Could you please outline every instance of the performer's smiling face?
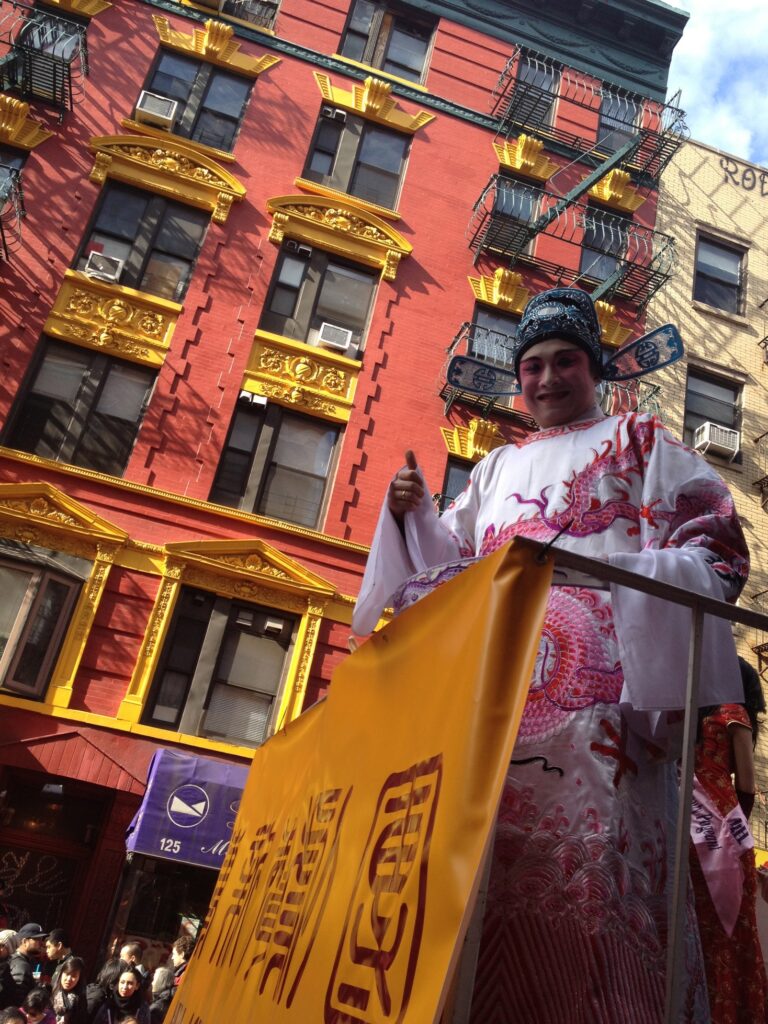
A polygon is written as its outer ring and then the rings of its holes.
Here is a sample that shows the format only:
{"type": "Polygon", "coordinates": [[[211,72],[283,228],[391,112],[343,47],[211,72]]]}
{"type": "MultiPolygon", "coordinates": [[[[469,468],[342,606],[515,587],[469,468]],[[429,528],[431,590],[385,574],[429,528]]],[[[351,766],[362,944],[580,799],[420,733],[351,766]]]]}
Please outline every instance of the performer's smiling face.
{"type": "Polygon", "coordinates": [[[596,402],[595,387],[598,379],[594,372],[588,354],[577,345],[565,339],[551,338],[534,345],[523,354],[519,366],[519,377],[523,397],[529,412],[541,428],[565,424],[577,419],[594,406],[596,402]]]}

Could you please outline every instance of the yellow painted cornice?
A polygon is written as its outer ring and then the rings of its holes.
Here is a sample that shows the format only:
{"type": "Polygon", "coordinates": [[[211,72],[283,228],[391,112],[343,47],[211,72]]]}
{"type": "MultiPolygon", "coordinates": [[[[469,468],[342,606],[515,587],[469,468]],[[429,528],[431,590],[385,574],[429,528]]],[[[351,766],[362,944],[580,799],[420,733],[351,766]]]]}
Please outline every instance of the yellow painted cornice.
{"type": "Polygon", "coordinates": [[[328,103],[357,114],[367,119],[403,133],[413,134],[435,119],[435,115],[422,110],[416,115],[412,115],[400,108],[391,94],[392,84],[369,75],[362,84],[354,84],[351,91],[333,85],[328,74],[315,71],[314,75],[324,100],[328,103]]]}
{"type": "Polygon", "coordinates": [[[500,143],[494,142],[493,147],[501,165],[538,181],[547,181],[558,168],[558,164],[549,160],[543,150],[544,145],[543,141],[521,134],[514,143],[507,141],[500,143]]]}
{"type": "Polygon", "coordinates": [[[645,201],[645,197],[640,196],[635,188],[630,185],[630,173],[618,169],[614,169],[590,189],[588,194],[594,199],[607,206],[625,213],[634,213],[645,201]]]}
{"type": "Polygon", "coordinates": [[[47,129],[39,122],[29,116],[29,104],[0,92],[0,143],[11,145],[29,151],[55,134],[47,129]]]}
{"type": "Polygon", "coordinates": [[[466,427],[462,426],[456,426],[449,428],[440,428],[448,451],[451,455],[475,462],[479,461],[491,451],[505,444],[506,442],[497,425],[491,421],[473,418],[466,427]]]}
{"type": "Polygon", "coordinates": [[[235,177],[216,162],[171,136],[167,136],[159,145],[157,138],[134,135],[93,137],[88,144],[97,156],[89,178],[100,185],[109,177],[168,197],[211,212],[214,221],[221,224],[226,221],[233,201],[240,201],[244,198],[246,190],[235,177]]]}
{"type": "Polygon", "coordinates": [[[396,211],[371,203],[349,194],[303,178],[299,177],[294,180],[294,185],[304,191],[355,207],[366,213],[385,219],[395,221],[400,220],[400,214],[396,211]]]}
{"type": "Polygon", "coordinates": [[[317,196],[289,195],[272,198],[267,203],[267,210],[274,216],[268,240],[278,245],[287,237],[302,241],[378,269],[385,280],[394,280],[401,259],[411,254],[413,247],[403,236],[379,218],[348,201],[337,201],[317,196]]]}
{"type": "Polygon", "coordinates": [[[106,0],[45,0],[46,6],[54,8],[66,14],[71,14],[91,18],[114,6],[106,0]]]}
{"type": "Polygon", "coordinates": [[[180,304],[127,287],[102,281],[76,271],[68,270],[43,329],[47,334],[84,347],[101,350],[140,364],[157,368],[163,364],[178,319],[184,307],[180,304]]]}
{"type": "Polygon", "coordinates": [[[494,271],[493,275],[476,278],[471,276],[468,279],[476,300],[485,304],[494,306],[502,310],[522,314],[529,297],[530,289],[523,286],[521,274],[499,267],[494,271]]]}
{"type": "Polygon", "coordinates": [[[75,538],[79,549],[84,541],[91,552],[97,545],[118,546],[125,542],[127,534],[54,486],[46,482],[0,484],[0,534],[28,543],[35,543],[36,528],[43,528],[49,535],[62,535],[62,550],[70,550],[63,537],[75,538]]]}
{"type": "MultiPolygon", "coordinates": [[[[195,151],[202,156],[218,162],[235,163],[237,158],[231,153],[204,145],[195,140],[185,138],[181,139],[184,146],[195,151]]],[[[147,136],[165,141],[172,135],[168,130],[136,121],[130,118],[123,118],[120,125],[134,133],[147,136]]]]}
{"type": "Polygon", "coordinates": [[[360,366],[360,362],[319,347],[313,346],[257,329],[242,384],[242,388],[282,405],[296,408],[335,422],[347,422],[350,418],[360,366]]]}
{"type": "Polygon", "coordinates": [[[267,543],[259,540],[237,541],[214,541],[167,543],[164,548],[172,559],[183,561],[186,566],[195,565],[202,568],[221,573],[225,577],[240,577],[248,579],[256,579],[279,590],[305,595],[311,594],[323,599],[332,596],[336,590],[330,583],[267,543]]]}
{"type": "Polygon", "coordinates": [[[153,20],[155,24],[160,42],[163,46],[221,67],[243,76],[254,78],[280,62],[280,57],[269,54],[256,57],[240,52],[241,42],[234,38],[233,26],[211,19],[206,21],[203,28],[196,28],[189,34],[172,29],[166,17],[154,15],[153,20]]]}
{"type": "Polygon", "coordinates": [[[340,54],[332,54],[333,59],[349,65],[355,68],[369,71],[378,78],[391,82],[407,86],[410,89],[426,93],[429,91],[427,87],[411,80],[390,74],[379,68],[352,59],[340,54]]]}
{"type": "Polygon", "coordinates": [[[601,329],[601,337],[602,343],[614,348],[620,348],[633,333],[631,328],[624,327],[615,315],[615,305],[597,299],[595,306],[601,329]]]}

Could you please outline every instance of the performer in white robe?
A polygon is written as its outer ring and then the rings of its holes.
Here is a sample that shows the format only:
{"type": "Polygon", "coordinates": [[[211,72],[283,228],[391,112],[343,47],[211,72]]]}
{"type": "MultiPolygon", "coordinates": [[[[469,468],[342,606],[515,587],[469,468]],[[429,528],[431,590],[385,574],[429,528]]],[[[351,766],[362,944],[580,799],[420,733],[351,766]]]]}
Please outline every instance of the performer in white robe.
{"type": "MultiPolygon", "coordinates": [[[[684,611],[628,592],[569,585],[552,587],[538,658],[499,811],[487,909],[472,1012],[472,1024],[657,1024],[663,1017],[670,858],[676,802],[676,768],[667,733],[669,712],[682,707],[688,650],[684,611]]],[[[702,457],[686,448],[649,415],[604,416],[594,402],[594,381],[599,375],[599,329],[590,298],[576,289],[559,289],[533,298],[521,322],[515,364],[529,409],[543,427],[519,444],[496,449],[476,466],[465,491],[439,520],[412,455],[391,485],[375,537],[353,624],[358,633],[369,632],[387,603],[401,609],[516,535],[548,542],[560,534],[556,545],[723,599],[735,599],[747,575],[747,552],[728,489],[702,457]]],[[[741,685],[728,624],[709,619],[702,703],[715,703],[741,685]]],[[[696,928],[689,930],[687,1020],[708,1020],[696,928]]]]}

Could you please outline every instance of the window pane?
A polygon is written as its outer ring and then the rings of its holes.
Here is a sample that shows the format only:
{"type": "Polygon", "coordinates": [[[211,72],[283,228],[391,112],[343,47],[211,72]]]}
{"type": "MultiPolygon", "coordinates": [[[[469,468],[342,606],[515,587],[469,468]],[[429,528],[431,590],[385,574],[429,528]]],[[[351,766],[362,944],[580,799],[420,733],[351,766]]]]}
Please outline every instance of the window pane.
{"type": "Polygon", "coordinates": [[[419,81],[424,67],[431,31],[423,27],[409,24],[398,18],[392,30],[382,68],[388,72],[413,81],[419,81]]]}
{"type": "Polygon", "coordinates": [[[636,135],[636,129],[635,125],[638,114],[638,106],[635,101],[627,97],[612,94],[608,94],[601,97],[600,118],[598,132],[598,143],[603,143],[606,148],[615,151],[636,135]]]}
{"type": "Polygon", "coordinates": [[[220,460],[210,499],[223,504],[238,506],[240,500],[245,494],[254,451],[263,421],[263,413],[246,409],[238,408],[235,413],[226,447],[220,460]]]}
{"type": "Polygon", "coordinates": [[[161,57],[157,68],[148,87],[148,91],[157,93],[178,100],[183,104],[188,100],[192,87],[197,75],[201,63],[164,51],[161,57]]]}
{"type": "Polygon", "coordinates": [[[498,182],[495,199],[494,212],[502,214],[524,223],[530,223],[534,218],[537,202],[537,195],[531,187],[513,180],[501,178],[498,182]]]}
{"type": "Polygon", "coordinates": [[[408,139],[397,133],[376,128],[366,127],[360,148],[358,158],[361,163],[388,171],[394,174],[399,174],[402,162],[408,142],[408,139]]]}
{"type": "Polygon", "coordinates": [[[322,174],[330,174],[335,160],[339,139],[344,127],[340,122],[332,121],[322,118],[309,163],[309,170],[322,174]]]}
{"type": "Polygon", "coordinates": [[[257,745],[265,739],[273,702],[273,698],[224,684],[214,685],[201,730],[202,735],[221,737],[251,745],[257,745]]]}
{"type": "Polygon", "coordinates": [[[175,723],[185,703],[189,679],[187,675],[171,670],[164,672],[152,714],[152,720],[165,723],[175,723]]]}
{"type": "Polygon", "coordinates": [[[112,474],[119,474],[125,469],[140,425],[142,413],[154,379],[152,371],[126,364],[112,363],[94,411],[88,417],[88,422],[73,455],[73,462],[78,465],[112,474]]]}
{"type": "Polygon", "coordinates": [[[46,661],[51,662],[56,653],[53,648],[56,634],[61,632],[58,627],[63,625],[63,615],[72,590],[71,585],[59,580],[49,579],[42,596],[35,608],[32,623],[28,626],[21,654],[13,672],[13,682],[27,688],[38,688],[42,681],[40,675],[46,661]]]}
{"type": "Polygon", "coordinates": [[[737,385],[702,377],[689,372],[688,383],[688,391],[719,400],[732,403],[736,401],[740,393],[740,389],[737,385]]]}
{"type": "Polygon", "coordinates": [[[697,270],[726,283],[738,286],[740,279],[742,253],[718,245],[701,238],[698,243],[696,258],[697,270]]]}
{"type": "Polygon", "coordinates": [[[137,421],[145,404],[154,376],[152,372],[129,364],[113,364],[96,406],[97,411],[103,415],[133,422],[137,421]]]}
{"type": "Polygon", "coordinates": [[[190,138],[205,145],[224,150],[231,150],[237,128],[237,121],[223,116],[218,113],[202,110],[197,120],[190,138]]]}
{"type": "Polygon", "coordinates": [[[183,295],[190,271],[190,267],[186,261],[160,252],[153,252],[147,262],[146,267],[139,288],[152,294],[172,300],[178,301],[183,295]]]}
{"type": "Polygon", "coordinates": [[[196,255],[208,223],[209,217],[208,213],[175,205],[168,208],[163,217],[162,224],[155,243],[155,248],[191,261],[196,255]]]}
{"type": "Polygon", "coordinates": [[[312,477],[285,467],[271,465],[268,471],[263,493],[257,509],[258,513],[313,528],[317,523],[325,486],[325,480],[312,477]]]}
{"type": "Polygon", "coordinates": [[[338,264],[329,263],[321,286],[316,309],[317,322],[327,321],[339,326],[354,329],[358,341],[366,322],[374,288],[374,280],[372,276],[338,264]]]}
{"type": "Polygon", "coordinates": [[[696,275],[694,287],[694,299],[724,311],[737,314],[741,312],[741,305],[739,288],[713,279],[700,273],[696,275]]]}
{"type": "Polygon", "coordinates": [[[250,85],[247,80],[221,72],[215,72],[210,83],[204,98],[203,105],[206,109],[227,115],[237,120],[240,118],[249,93],[250,85]]]}
{"type": "Polygon", "coordinates": [[[231,626],[226,633],[221,650],[220,661],[216,671],[217,681],[263,692],[276,693],[280,682],[286,650],[276,639],[268,636],[257,636],[231,626]]]}
{"type": "Polygon", "coordinates": [[[107,187],[94,227],[113,236],[133,241],[138,231],[139,226],[145,215],[149,201],[149,197],[131,190],[112,185],[107,187]]]}
{"type": "Polygon", "coordinates": [[[274,463],[321,476],[327,474],[337,434],[337,430],[322,422],[293,417],[286,413],[283,418],[273,456],[274,463]]]}
{"type": "Polygon", "coordinates": [[[85,245],[82,256],[78,262],[77,268],[81,270],[85,268],[89,254],[95,252],[127,261],[132,251],[132,246],[130,242],[123,241],[94,230],[85,245]]]}
{"type": "Polygon", "coordinates": [[[464,489],[471,473],[472,468],[471,464],[455,462],[449,462],[447,471],[444,494],[451,499],[456,498],[464,489]]]}
{"type": "Polygon", "coordinates": [[[46,355],[33,384],[33,389],[36,393],[64,401],[70,404],[74,402],[82,383],[83,378],[91,361],[86,352],[75,349],[68,353],[60,349],[51,348],[46,355]]]}
{"type": "Polygon", "coordinates": [[[519,63],[517,76],[519,93],[515,97],[515,107],[521,120],[529,124],[550,124],[552,117],[557,89],[558,73],[543,62],[532,57],[522,56],[519,63]]]}
{"type": "Polygon", "coordinates": [[[349,24],[340,50],[341,54],[353,60],[361,61],[363,59],[371,30],[376,7],[375,3],[365,0],[357,0],[353,9],[349,24]]]}
{"type": "Polygon", "coordinates": [[[10,638],[29,587],[32,581],[32,573],[26,572],[3,565],[0,568],[0,592],[2,596],[0,603],[0,659],[4,655],[10,638]]]}
{"type": "Polygon", "coordinates": [[[280,283],[294,288],[298,288],[302,282],[307,263],[306,260],[297,258],[289,255],[284,255],[281,264],[278,274],[278,279],[280,283]]]}

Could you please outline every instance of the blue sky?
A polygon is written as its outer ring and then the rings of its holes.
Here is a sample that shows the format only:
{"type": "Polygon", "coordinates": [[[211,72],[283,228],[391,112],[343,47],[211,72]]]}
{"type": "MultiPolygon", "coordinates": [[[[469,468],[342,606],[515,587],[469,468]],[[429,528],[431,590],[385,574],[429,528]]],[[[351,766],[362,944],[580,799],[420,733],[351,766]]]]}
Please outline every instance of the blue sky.
{"type": "Polygon", "coordinates": [[[690,19],[674,52],[669,75],[669,96],[682,88],[681,106],[685,110],[692,137],[720,149],[768,167],[768,2],[764,0],[673,0],[671,5],[690,12],[690,19]]]}

